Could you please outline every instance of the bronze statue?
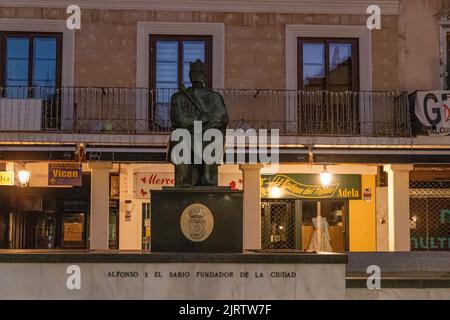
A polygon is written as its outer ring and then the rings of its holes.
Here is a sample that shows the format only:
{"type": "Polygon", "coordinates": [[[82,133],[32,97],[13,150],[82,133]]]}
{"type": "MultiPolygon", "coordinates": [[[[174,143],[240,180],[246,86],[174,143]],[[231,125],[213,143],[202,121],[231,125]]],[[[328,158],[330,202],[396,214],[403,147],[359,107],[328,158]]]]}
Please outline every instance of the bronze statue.
{"type": "MultiPolygon", "coordinates": [[[[194,164],[194,121],[201,121],[203,133],[209,129],[217,129],[221,131],[225,140],[225,135],[229,120],[223,98],[221,94],[205,87],[206,83],[206,76],[207,72],[205,63],[198,59],[194,63],[190,63],[190,70],[189,74],[192,85],[188,90],[182,85],[178,92],[172,95],[171,100],[170,116],[173,129],[185,129],[189,131],[191,135],[191,154],[192,164],[179,164],[175,165],[175,186],[183,188],[194,186],[218,186],[218,164],[207,164],[202,160],[202,164],[194,164]]],[[[170,142],[169,149],[168,158],[171,159],[171,153],[173,146],[179,142],[170,142]]],[[[208,143],[202,142],[203,150],[208,143]]]]}

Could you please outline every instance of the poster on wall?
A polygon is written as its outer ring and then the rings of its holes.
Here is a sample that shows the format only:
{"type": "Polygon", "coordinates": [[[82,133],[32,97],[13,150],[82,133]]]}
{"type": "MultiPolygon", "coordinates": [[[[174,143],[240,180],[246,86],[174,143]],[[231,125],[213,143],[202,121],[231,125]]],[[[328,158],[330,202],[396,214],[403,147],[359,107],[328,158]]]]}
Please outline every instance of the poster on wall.
{"type": "Polygon", "coordinates": [[[64,231],[63,229],[64,236],[63,240],[66,242],[81,242],[83,239],[83,224],[77,222],[73,223],[65,222],[64,225],[64,231]]]}
{"type": "Polygon", "coordinates": [[[82,167],[81,163],[48,163],[48,186],[82,186],[82,167]]]}
{"type": "Polygon", "coordinates": [[[361,175],[333,175],[331,184],[326,188],[321,185],[319,174],[276,174],[274,175],[262,175],[261,180],[261,198],[268,198],[301,199],[336,199],[361,200],[361,175]]]}
{"type": "Polygon", "coordinates": [[[415,114],[417,118],[427,130],[429,136],[446,136],[450,135],[450,91],[416,91],[415,108],[415,114]]]}

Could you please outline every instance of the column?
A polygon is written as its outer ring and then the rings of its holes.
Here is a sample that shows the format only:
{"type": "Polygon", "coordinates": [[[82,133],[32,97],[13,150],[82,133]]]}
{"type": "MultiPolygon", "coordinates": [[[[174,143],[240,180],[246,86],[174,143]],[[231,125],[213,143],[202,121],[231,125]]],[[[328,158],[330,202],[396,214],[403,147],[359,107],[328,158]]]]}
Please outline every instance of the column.
{"type": "Polygon", "coordinates": [[[260,186],[260,172],[263,165],[261,164],[245,164],[240,165],[240,169],[243,173],[243,186],[244,190],[243,195],[243,245],[244,249],[261,249],[261,209],[260,186]]]}
{"type": "Polygon", "coordinates": [[[88,164],[91,171],[91,188],[90,211],[90,244],[89,248],[92,250],[108,250],[109,236],[109,183],[110,171],[112,168],[112,162],[92,162],[88,164]]]}
{"type": "MultiPolygon", "coordinates": [[[[142,249],[142,203],[146,202],[150,199],[150,195],[148,195],[148,199],[143,199],[137,200],[137,198],[133,191],[135,184],[136,175],[134,174],[133,165],[122,165],[120,175],[120,201],[119,246],[119,250],[133,250],[137,251],[142,249]],[[127,208],[126,201],[131,201],[128,209],[131,209],[131,216],[127,218],[127,208]]],[[[153,172],[158,172],[160,171],[157,167],[153,172]]]]}
{"type": "Polygon", "coordinates": [[[409,197],[409,174],[413,169],[413,165],[386,165],[384,168],[388,175],[388,222],[389,244],[389,251],[395,252],[406,251],[410,251],[410,210],[409,206],[410,202],[409,197]]]}

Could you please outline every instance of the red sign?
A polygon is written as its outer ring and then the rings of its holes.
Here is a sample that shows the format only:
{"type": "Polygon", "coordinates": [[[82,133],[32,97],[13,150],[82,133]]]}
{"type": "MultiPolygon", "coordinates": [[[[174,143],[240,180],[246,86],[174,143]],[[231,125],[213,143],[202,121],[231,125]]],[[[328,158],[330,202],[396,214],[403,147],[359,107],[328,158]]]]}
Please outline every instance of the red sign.
{"type": "Polygon", "coordinates": [[[137,173],[136,178],[136,188],[137,198],[148,199],[150,190],[160,190],[164,187],[173,187],[175,184],[174,173],[137,173]]]}
{"type": "MultiPolygon", "coordinates": [[[[170,172],[155,173],[153,172],[140,172],[136,174],[136,198],[145,199],[149,199],[150,194],[149,190],[160,190],[164,187],[173,187],[175,183],[174,173],[170,172]]],[[[224,186],[228,186],[232,190],[243,190],[243,181],[241,173],[219,173],[219,185],[224,186]]]]}
{"type": "Polygon", "coordinates": [[[372,192],[371,188],[365,188],[363,191],[363,199],[366,201],[371,201],[372,197],[372,192]]]}

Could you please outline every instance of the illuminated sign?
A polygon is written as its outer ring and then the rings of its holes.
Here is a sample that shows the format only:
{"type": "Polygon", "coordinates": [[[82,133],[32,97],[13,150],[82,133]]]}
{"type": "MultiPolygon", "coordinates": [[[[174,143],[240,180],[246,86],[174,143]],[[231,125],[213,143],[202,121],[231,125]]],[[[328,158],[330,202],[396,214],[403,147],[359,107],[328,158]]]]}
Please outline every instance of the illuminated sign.
{"type": "Polygon", "coordinates": [[[82,186],[82,165],[78,163],[49,163],[48,170],[48,186],[82,186]]]}
{"type": "Polygon", "coordinates": [[[1,171],[0,174],[0,186],[13,186],[14,184],[14,172],[10,171],[1,171]]]}
{"type": "Polygon", "coordinates": [[[361,175],[333,175],[331,184],[327,187],[323,187],[320,182],[320,177],[316,174],[276,174],[274,175],[263,175],[261,181],[261,198],[268,198],[303,199],[347,199],[360,200],[362,195],[361,190],[361,175]]]}

